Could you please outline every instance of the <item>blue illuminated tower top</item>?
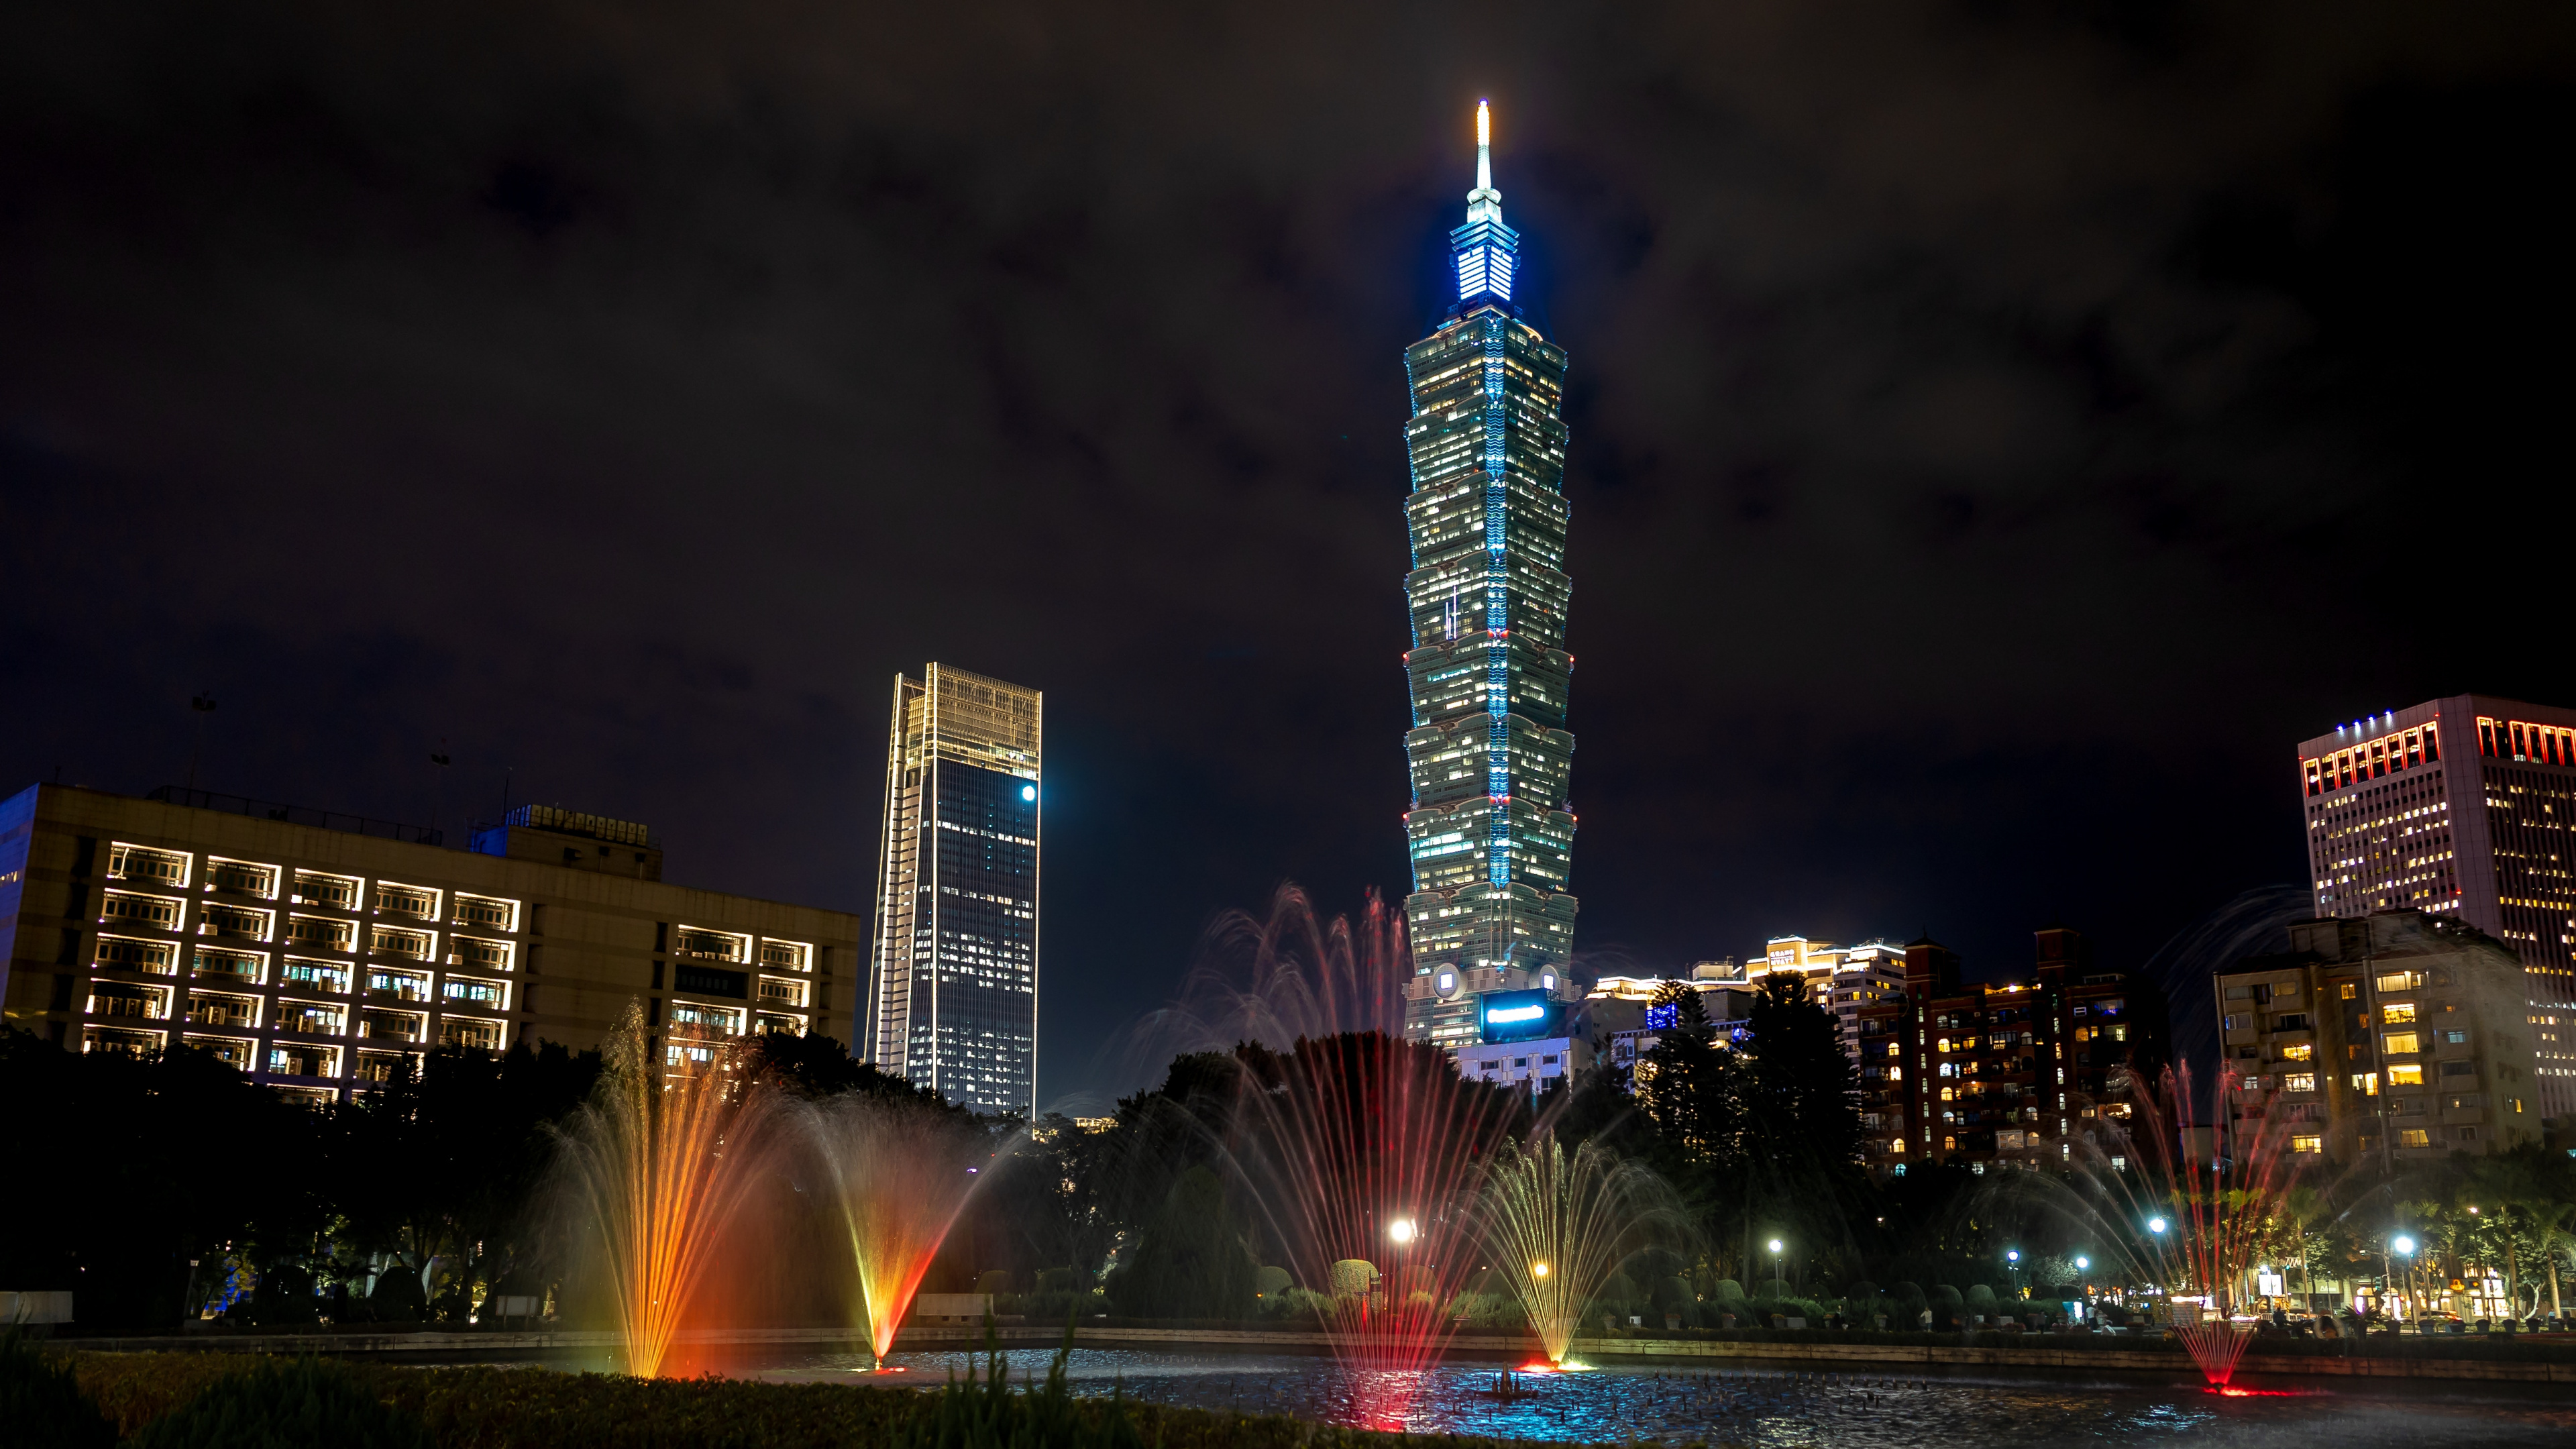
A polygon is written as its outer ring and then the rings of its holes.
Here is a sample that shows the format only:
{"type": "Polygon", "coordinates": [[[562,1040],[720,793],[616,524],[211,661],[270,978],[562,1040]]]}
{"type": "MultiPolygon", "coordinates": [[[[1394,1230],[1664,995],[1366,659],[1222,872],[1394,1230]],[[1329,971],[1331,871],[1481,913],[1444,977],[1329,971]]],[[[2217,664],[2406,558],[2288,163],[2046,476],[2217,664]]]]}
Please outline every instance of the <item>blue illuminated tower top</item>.
{"type": "Polygon", "coordinates": [[[1563,648],[1570,586],[1563,567],[1568,514],[1561,490],[1567,433],[1559,416],[1567,356],[1521,317],[1513,302],[1520,239],[1502,220],[1499,192],[1491,184],[1490,109],[1478,105],[1478,184],[1468,197],[1467,223],[1451,233],[1459,296],[1438,329],[1405,351],[1413,413],[1405,428],[1412,488],[1406,503],[1413,567],[1406,580],[1413,644],[1406,656],[1414,719],[1406,738],[1413,801],[1405,820],[1415,885],[1405,904],[1416,972],[1406,988],[1406,1034],[1452,1046],[1479,1034],[1478,1002],[1490,993],[1535,991],[1565,1001],[1577,995],[1559,969],[1570,953],[1577,901],[1568,889],[1574,819],[1566,800],[1574,738],[1564,727],[1573,657],[1563,648]]]}
{"type": "Polygon", "coordinates": [[[1450,314],[1455,317],[1480,302],[1491,301],[1510,308],[1518,259],[1518,235],[1502,220],[1500,192],[1493,187],[1491,177],[1491,127],[1489,103],[1480,100],[1477,113],[1478,140],[1477,185],[1468,195],[1467,222],[1450,233],[1460,300],[1450,314]]]}

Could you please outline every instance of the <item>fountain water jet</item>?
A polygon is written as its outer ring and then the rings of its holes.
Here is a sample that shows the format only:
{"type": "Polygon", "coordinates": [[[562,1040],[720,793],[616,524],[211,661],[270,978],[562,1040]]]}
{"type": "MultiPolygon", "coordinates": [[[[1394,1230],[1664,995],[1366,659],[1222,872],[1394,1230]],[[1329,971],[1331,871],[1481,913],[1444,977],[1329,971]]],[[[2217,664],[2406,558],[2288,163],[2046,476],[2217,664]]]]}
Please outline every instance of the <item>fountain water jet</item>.
{"type": "Polygon", "coordinates": [[[1553,1134],[1526,1143],[1508,1144],[1486,1167],[1477,1210],[1485,1241],[1540,1338],[1549,1367],[1563,1366],[1575,1330],[1597,1290],[1652,1230],[1681,1221],[1665,1183],[1640,1164],[1622,1161],[1592,1142],[1583,1142],[1570,1157],[1553,1134]]]}
{"type": "Polygon", "coordinates": [[[560,1164],[578,1201],[603,1234],[603,1265],[630,1374],[660,1377],[676,1334],[698,1308],[720,1246],[758,1181],[771,1145],[772,1098],[733,1042],[716,1044],[709,1059],[688,1073],[669,1076],[652,1060],[640,1010],[631,1004],[606,1044],[604,1070],[592,1101],[579,1110],[560,1133],[560,1164]]]}
{"type": "Polygon", "coordinates": [[[1511,1093],[1463,1081],[1440,1048],[1365,1031],[1300,1041],[1284,1055],[1249,1046],[1239,1051],[1244,1063],[1240,1158],[1304,1282],[1334,1284],[1339,1263],[1388,1264],[1371,1285],[1332,1295],[1321,1325],[1348,1379],[1356,1417],[1371,1428],[1401,1425],[1425,1367],[1437,1361],[1455,1329],[1451,1308],[1477,1264],[1472,1199],[1481,1164],[1520,1122],[1520,1101],[1511,1093]]]}
{"type": "Polygon", "coordinates": [[[881,1367],[928,1268],[995,1153],[986,1133],[937,1105],[850,1092],[811,1107],[805,1119],[809,1137],[829,1172],[833,1204],[840,1217],[857,1281],[856,1317],[865,1324],[876,1367],[881,1367]]]}

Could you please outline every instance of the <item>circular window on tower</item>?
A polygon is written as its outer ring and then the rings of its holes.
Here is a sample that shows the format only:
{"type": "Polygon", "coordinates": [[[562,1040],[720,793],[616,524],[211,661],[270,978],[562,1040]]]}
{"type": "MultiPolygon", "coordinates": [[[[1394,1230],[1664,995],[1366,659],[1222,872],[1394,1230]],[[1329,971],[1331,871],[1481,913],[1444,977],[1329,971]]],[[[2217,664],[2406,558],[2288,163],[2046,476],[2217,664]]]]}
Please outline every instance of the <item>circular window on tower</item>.
{"type": "Polygon", "coordinates": [[[1458,977],[1453,970],[1443,969],[1435,975],[1435,988],[1438,994],[1444,997],[1455,995],[1458,985],[1458,977]]]}

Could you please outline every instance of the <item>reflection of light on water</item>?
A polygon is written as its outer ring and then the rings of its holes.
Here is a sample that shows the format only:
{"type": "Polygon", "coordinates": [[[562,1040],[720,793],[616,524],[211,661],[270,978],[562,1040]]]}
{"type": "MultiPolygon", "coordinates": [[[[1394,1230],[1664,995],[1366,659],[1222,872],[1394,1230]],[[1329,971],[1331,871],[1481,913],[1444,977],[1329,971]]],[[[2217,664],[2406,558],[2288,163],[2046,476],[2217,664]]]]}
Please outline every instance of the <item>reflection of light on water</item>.
{"type": "MultiPolygon", "coordinates": [[[[2443,1449],[2450,1445],[2564,1447],[2576,1441],[2576,1405],[2483,1383],[2435,1387],[2423,1381],[2280,1389],[2112,1379],[2074,1373],[1903,1374],[1900,1370],[1610,1363],[1594,1365],[1448,1361],[1409,1376],[1403,1413],[1391,1416],[1381,1385],[1350,1375],[1328,1358],[1267,1354],[1219,1355],[1086,1348],[1074,1353],[1067,1376],[1077,1395],[1204,1408],[1253,1416],[1292,1415],[1303,1421],[1515,1440],[1524,1444],[1743,1445],[1766,1449],[1888,1449],[1947,1440],[1962,1421],[1979,1424],[1980,1449],[2050,1449],[2077,1442],[2103,1449],[2170,1449],[2181,1442],[2223,1442],[2227,1449],[2301,1449],[2325,1441],[2353,1449],[2443,1449]],[[1513,1395],[1497,1395],[1497,1378],[1508,1372],[1518,1381],[1513,1395]]],[[[770,1369],[736,1368],[741,1376],[850,1383],[865,1354],[767,1355],[770,1369]]],[[[908,1388],[937,1389],[968,1359],[954,1352],[899,1353],[893,1367],[913,1370],[908,1388]]],[[[1054,1353],[1031,1346],[1011,1349],[1006,1372],[1015,1387],[1043,1378],[1054,1353]]]]}

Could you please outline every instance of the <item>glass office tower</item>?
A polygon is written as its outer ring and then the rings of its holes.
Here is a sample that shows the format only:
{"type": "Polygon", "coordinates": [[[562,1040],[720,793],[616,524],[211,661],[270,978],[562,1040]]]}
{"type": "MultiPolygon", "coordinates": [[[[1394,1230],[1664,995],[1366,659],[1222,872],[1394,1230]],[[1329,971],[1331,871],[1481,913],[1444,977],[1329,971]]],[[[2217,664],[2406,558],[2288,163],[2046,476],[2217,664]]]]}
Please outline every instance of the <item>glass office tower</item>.
{"type": "Polygon", "coordinates": [[[1406,656],[1414,720],[1406,739],[1413,795],[1406,825],[1415,886],[1405,905],[1416,970],[1406,989],[1406,1036],[1453,1046],[1479,1033],[1478,1000],[1489,993],[1537,989],[1560,1001],[1577,996],[1557,970],[1570,952],[1577,901],[1568,891],[1574,818],[1566,804],[1573,736],[1563,728],[1573,657],[1563,649],[1570,585],[1563,568],[1568,511],[1561,489],[1567,433],[1558,416],[1567,355],[1522,319],[1513,299],[1519,248],[1491,182],[1489,110],[1479,103],[1477,185],[1468,195],[1467,221],[1451,235],[1458,298],[1440,328],[1405,352],[1413,414],[1405,429],[1413,489],[1406,502],[1413,566],[1406,580],[1413,646],[1406,656]]]}
{"type": "Polygon", "coordinates": [[[868,1046],[874,1063],[974,1110],[1035,1115],[1034,1045],[1037,1020],[1042,692],[931,663],[919,680],[896,676],[873,954],[868,1046]]]}

